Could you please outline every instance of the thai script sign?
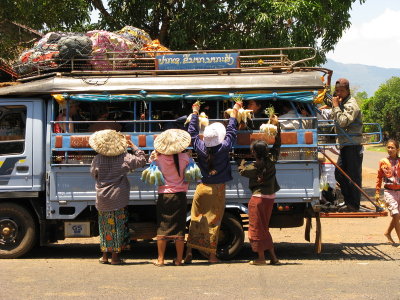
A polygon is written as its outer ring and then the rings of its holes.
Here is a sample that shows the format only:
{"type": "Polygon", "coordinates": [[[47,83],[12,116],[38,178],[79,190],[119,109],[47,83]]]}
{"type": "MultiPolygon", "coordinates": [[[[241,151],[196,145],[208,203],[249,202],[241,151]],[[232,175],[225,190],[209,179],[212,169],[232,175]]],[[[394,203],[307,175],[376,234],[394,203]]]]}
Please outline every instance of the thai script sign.
{"type": "Polygon", "coordinates": [[[238,53],[209,53],[205,54],[180,54],[162,55],[156,56],[156,69],[161,70],[177,70],[200,69],[214,69],[235,68],[239,67],[238,53]]]}

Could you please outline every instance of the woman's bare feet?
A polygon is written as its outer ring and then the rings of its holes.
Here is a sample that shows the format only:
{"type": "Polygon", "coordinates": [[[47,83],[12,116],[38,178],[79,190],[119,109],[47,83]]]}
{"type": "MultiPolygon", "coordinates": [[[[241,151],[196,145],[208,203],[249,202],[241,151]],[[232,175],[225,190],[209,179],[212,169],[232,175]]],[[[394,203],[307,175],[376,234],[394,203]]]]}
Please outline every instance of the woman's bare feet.
{"type": "Polygon", "coordinates": [[[212,253],[209,255],[209,259],[208,262],[212,264],[216,264],[222,262],[217,258],[216,254],[212,253]]]}
{"type": "Polygon", "coordinates": [[[384,235],[388,240],[389,243],[393,245],[394,243],[395,245],[395,242],[392,238],[390,234],[391,233],[386,233],[388,232],[384,233],[384,235]]]}
{"type": "Polygon", "coordinates": [[[192,262],[192,253],[187,253],[185,258],[184,261],[185,264],[191,264],[192,262]]]}

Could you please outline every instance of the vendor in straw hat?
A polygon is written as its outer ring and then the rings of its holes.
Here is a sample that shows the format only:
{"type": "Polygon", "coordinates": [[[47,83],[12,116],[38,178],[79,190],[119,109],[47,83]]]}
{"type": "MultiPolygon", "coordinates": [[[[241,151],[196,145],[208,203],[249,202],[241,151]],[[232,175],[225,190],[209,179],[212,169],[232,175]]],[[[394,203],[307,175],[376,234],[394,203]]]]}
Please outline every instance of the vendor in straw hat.
{"type": "Polygon", "coordinates": [[[127,141],[124,135],[114,130],[102,130],[94,133],[90,136],[89,143],[92,148],[99,154],[94,157],[91,166],[91,173],[96,181],[96,206],[99,217],[100,247],[103,254],[99,261],[104,264],[108,264],[108,253],[111,252],[111,264],[116,265],[124,263],[119,254],[127,245],[129,241],[128,220],[128,212],[127,208],[128,204],[130,187],[127,174],[137,168],[143,167],[146,163],[145,155],[143,151],[139,150],[131,141],[127,141]],[[128,146],[131,147],[133,154],[127,153],[128,146]]]}
{"type": "Polygon", "coordinates": [[[192,205],[191,214],[191,220],[188,239],[187,243],[188,247],[185,260],[185,263],[191,263],[192,255],[191,249],[194,248],[209,253],[209,263],[215,263],[219,262],[216,255],[218,240],[218,234],[225,207],[225,182],[232,180],[231,169],[229,154],[236,139],[238,124],[236,118],[238,110],[242,107],[242,101],[235,103],[233,110],[226,129],[222,123],[213,123],[205,128],[203,141],[199,136],[199,121],[198,116],[200,107],[197,103],[192,107],[193,113],[188,130],[191,136],[193,148],[197,152],[199,166],[203,177],[201,183],[197,186],[192,205]]]}
{"type": "Polygon", "coordinates": [[[186,195],[189,185],[184,179],[185,168],[188,166],[190,157],[186,152],[182,152],[190,145],[190,135],[186,131],[178,129],[169,129],[158,135],[154,142],[155,149],[150,158],[150,162],[155,161],[164,177],[165,185],[158,186],[157,215],[157,223],[158,227],[157,232],[158,260],[153,264],[157,266],[164,266],[164,257],[166,246],[168,240],[174,240],[176,247],[176,257],[172,263],[177,266],[182,265],[184,246],[184,241],[186,222],[187,199],[186,195]]]}

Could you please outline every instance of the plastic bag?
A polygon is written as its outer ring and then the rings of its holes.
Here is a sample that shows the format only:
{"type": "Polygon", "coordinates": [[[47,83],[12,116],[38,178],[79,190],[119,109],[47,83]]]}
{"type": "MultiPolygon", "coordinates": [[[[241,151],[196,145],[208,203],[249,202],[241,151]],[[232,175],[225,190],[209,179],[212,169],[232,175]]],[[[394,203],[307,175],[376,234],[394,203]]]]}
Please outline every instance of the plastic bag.
{"type": "Polygon", "coordinates": [[[184,177],[186,182],[196,182],[200,180],[203,176],[202,177],[201,171],[197,164],[196,164],[192,158],[190,158],[189,163],[185,169],[184,173],[184,177]]]}
{"type": "Polygon", "coordinates": [[[162,173],[159,169],[156,163],[153,161],[150,165],[149,167],[142,171],[141,180],[146,183],[152,185],[161,186],[165,184],[165,180],[162,173]]]}

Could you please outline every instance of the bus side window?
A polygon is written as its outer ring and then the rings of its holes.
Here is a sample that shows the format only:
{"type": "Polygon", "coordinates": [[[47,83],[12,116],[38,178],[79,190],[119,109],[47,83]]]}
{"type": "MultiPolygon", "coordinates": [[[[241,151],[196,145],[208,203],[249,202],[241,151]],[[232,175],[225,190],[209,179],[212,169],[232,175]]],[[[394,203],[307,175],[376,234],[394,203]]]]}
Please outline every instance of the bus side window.
{"type": "Polygon", "coordinates": [[[0,106],[0,155],[20,154],[24,152],[26,113],[27,110],[25,106],[0,106]]]}

